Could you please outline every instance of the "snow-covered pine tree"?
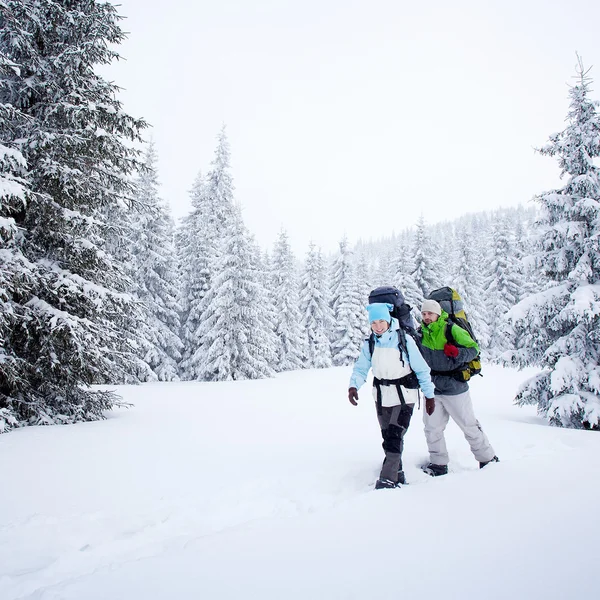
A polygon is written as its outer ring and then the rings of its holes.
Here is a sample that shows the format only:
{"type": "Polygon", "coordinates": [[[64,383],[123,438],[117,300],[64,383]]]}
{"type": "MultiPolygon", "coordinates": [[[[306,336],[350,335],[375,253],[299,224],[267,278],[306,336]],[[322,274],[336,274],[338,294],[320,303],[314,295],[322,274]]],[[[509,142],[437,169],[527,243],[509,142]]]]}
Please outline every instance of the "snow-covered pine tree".
{"type": "Polygon", "coordinates": [[[364,336],[364,301],[360,293],[359,285],[357,284],[352,252],[345,235],[339,244],[339,252],[332,266],[330,284],[333,321],[331,343],[332,363],[337,366],[353,364],[358,356],[364,336]]]}
{"type": "Polygon", "coordinates": [[[55,2],[50,0],[4,0],[0,1],[0,104],[18,112],[22,119],[3,116],[0,137],[7,148],[22,153],[29,170],[22,175],[33,198],[29,203],[18,198],[3,216],[12,219],[9,228],[18,228],[20,250],[25,260],[22,271],[16,271],[5,289],[14,325],[2,343],[18,370],[18,378],[3,369],[0,378],[0,408],[20,424],[43,424],[98,419],[120,399],[113,392],[89,389],[91,384],[104,383],[128,371],[132,349],[121,332],[128,328],[133,310],[132,299],[123,292],[124,286],[119,266],[105,249],[107,211],[134,191],[129,177],[138,169],[137,153],[129,142],[141,141],[140,132],[146,124],[127,115],[116,98],[117,87],[98,76],[94,69],[119,57],[109,46],[119,44],[125,36],[118,24],[120,18],[112,4],[92,1],[55,2]]]}
{"type": "Polygon", "coordinates": [[[487,275],[485,283],[485,292],[489,330],[488,352],[492,358],[497,358],[507,351],[513,348],[513,335],[512,328],[505,318],[509,310],[518,302],[523,284],[515,254],[514,244],[503,215],[496,215],[492,227],[492,242],[485,262],[487,275]]]}
{"type": "Polygon", "coordinates": [[[600,429],[600,172],[594,161],[600,154],[600,117],[597,111],[598,102],[590,100],[591,80],[579,59],[576,84],[569,90],[570,104],[566,129],[550,137],[550,142],[539,151],[544,155],[557,157],[562,175],[568,178],[564,187],[542,194],[536,198],[542,209],[538,224],[540,236],[539,264],[551,282],[548,289],[525,298],[509,314],[520,335],[521,346],[515,354],[515,360],[522,365],[537,361],[545,370],[524,384],[516,397],[517,404],[537,404],[539,413],[547,417],[551,424],[567,427],[600,429]]]}
{"type": "Polygon", "coordinates": [[[387,246],[378,252],[377,263],[374,276],[374,287],[378,287],[392,285],[393,275],[394,277],[395,257],[393,248],[387,246]]]}
{"type": "Polygon", "coordinates": [[[360,322],[360,328],[363,338],[369,335],[370,327],[366,311],[364,310],[368,302],[368,297],[370,292],[374,287],[372,283],[372,272],[366,254],[361,251],[357,256],[355,268],[356,274],[356,292],[361,301],[362,312],[360,322]]]}
{"type": "Polygon", "coordinates": [[[238,207],[231,207],[230,216],[222,233],[222,247],[217,260],[211,287],[202,300],[200,325],[197,330],[199,345],[190,359],[196,366],[199,379],[210,381],[253,379],[274,376],[275,349],[273,345],[272,320],[274,315],[268,312],[270,306],[264,303],[265,294],[261,282],[261,275],[256,266],[257,260],[256,250],[242,222],[238,207]]]}
{"type": "Polygon", "coordinates": [[[198,352],[201,341],[199,331],[202,325],[202,314],[205,310],[204,298],[213,285],[213,279],[218,271],[217,267],[222,240],[233,210],[233,181],[230,171],[230,150],[224,126],[218,135],[215,156],[211,164],[211,168],[205,179],[199,174],[191,191],[192,211],[183,221],[181,229],[178,234],[178,248],[183,291],[182,305],[183,309],[181,338],[184,345],[183,356],[180,367],[180,377],[185,380],[201,379],[200,373],[204,371],[204,367],[199,361],[202,354],[198,352]]]}
{"type": "Polygon", "coordinates": [[[144,167],[139,176],[137,197],[140,207],[139,212],[134,213],[132,219],[133,238],[132,243],[132,265],[135,295],[143,303],[146,315],[143,331],[146,343],[142,358],[150,367],[160,382],[178,380],[178,364],[181,359],[183,345],[179,337],[180,327],[179,283],[173,236],[174,224],[168,209],[159,195],[159,186],[156,168],[157,157],[154,142],[148,144],[145,156],[144,167]]]}
{"type": "Polygon", "coordinates": [[[417,223],[413,246],[413,256],[414,270],[411,275],[416,286],[419,291],[418,306],[422,303],[423,299],[434,289],[438,287],[438,273],[436,272],[437,248],[436,244],[430,238],[426,230],[424,217],[420,216],[417,223]]]}
{"type": "Polygon", "coordinates": [[[208,260],[208,250],[205,243],[207,239],[202,235],[203,219],[207,211],[205,204],[204,187],[205,183],[201,172],[199,172],[189,193],[192,207],[192,211],[181,220],[181,224],[175,233],[176,247],[178,262],[179,277],[181,282],[181,300],[180,298],[182,330],[181,338],[185,338],[186,325],[190,319],[195,322],[191,314],[209,287],[208,260]]]}
{"type": "Polygon", "coordinates": [[[429,229],[429,236],[438,242],[434,246],[436,250],[431,257],[436,282],[448,282],[453,283],[456,279],[459,267],[458,260],[458,250],[459,240],[456,233],[456,223],[439,223],[429,229]]]}
{"type": "MultiPolygon", "coordinates": [[[[25,159],[19,151],[14,148],[10,148],[0,143],[0,337],[0,433],[19,425],[21,417],[17,407],[10,402],[5,402],[5,397],[10,398],[10,391],[24,385],[19,382],[26,376],[29,368],[27,361],[13,350],[11,340],[14,334],[21,326],[27,314],[27,309],[20,304],[19,297],[28,295],[38,276],[35,264],[31,264],[23,254],[22,248],[24,240],[22,232],[17,226],[15,219],[24,212],[32,196],[27,188],[26,176],[27,172],[25,159]]],[[[22,116],[10,105],[0,105],[0,132],[9,132],[22,116]]],[[[4,61],[0,55],[0,65],[4,61]]]]}
{"type": "Polygon", "coordinates": [[[321,253],[311,241],[308,251],[300,291],[301,322],[306,342],[306,361],[305,365],[309,368],[325,368],[331,366],[331,352],[329,340],[333,322],[331,311],[327,298],[327,287],[325,281],[325,272],[321,253]]]}
{"type": "Polygon", "coordinates": [[[456,260],[457,264],[456,277],[452,281],[452,285],[462,297],[466,313],[480,347],[487,348],[489,344],[489,326],[487,322],[487,307],[484,301],[483,284],[483,265],[476,250],[476,239],[474,233],[465,228],[457,228],[457,235],[457,252],[456,260]]]}
{"type": "Polygon", "coordinates": [[[415,314],[419,313],[422,299],[422,293],[416,284],[412,274],[415,270],[415,266],[409,246],[409,240],[401,237],[398,241],[396,247],[393,266],[395,273],[392,282],[403,294],[406,302],[412,307],[415,314]]]}
{"type": "Polygon", "coordinates": [[[277,371],[283,371],[300,369],[304,366],[305,338],[301,325],[301,316],[299,308],[299,284],[296,271],[296,262],[292,252],[286,232],[282,230],[274,246],[271,262],[271,295],[274,308],[273,321],[277,344],[275,355],[275,367],[277,371]]]}

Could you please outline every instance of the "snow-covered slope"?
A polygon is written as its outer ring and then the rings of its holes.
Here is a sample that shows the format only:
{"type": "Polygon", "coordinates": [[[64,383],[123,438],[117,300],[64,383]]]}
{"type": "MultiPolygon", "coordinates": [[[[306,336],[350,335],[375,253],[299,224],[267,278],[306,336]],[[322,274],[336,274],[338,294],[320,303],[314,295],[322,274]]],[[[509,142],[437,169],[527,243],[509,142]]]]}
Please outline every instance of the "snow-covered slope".
{"type": "Polygon", "coordinates": [[[418,470],[427,459],[420,412],[416,412],[405,445],[405,471],[410,484],[398,490],[372,490],[383,455],[369,387],[361,388],[361,402],[356,409],[345,400],[349,368],[284,373],[271,380],[216,383],[164,383],[122,388],[122,393],[135,407],[110,413],[108,421],[60,427],[21,429],[0,437],[0,599],[62,600],[259,599],[366,599],[382,597],[414,599],[584,599],[597,597],[597,569],[600,559],[600,434],[550,428],[530,409],[511,406],[515,389],[527,374],[489,366],[472,387],[476,412],[501,461],[480,470],[459,430],[451,423],[447,433],[452,473],[434,480],[418,470]]]}

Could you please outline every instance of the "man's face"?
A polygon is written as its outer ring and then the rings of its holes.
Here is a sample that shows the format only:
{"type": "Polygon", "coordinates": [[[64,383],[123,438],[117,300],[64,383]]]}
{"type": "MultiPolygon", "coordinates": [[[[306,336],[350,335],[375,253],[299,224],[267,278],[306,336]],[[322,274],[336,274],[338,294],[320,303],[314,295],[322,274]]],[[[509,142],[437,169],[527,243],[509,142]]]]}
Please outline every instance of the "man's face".
{"type": "Polygon", "coordinates": [[[422,315],[422,319],[425,324],[428,325],[436,321],[440,317],[437,314],[429,311],[425,311],[421,313],[422,315]]]}
{"type": "Polygon", "coordinates": [[[389,323],[385,320],[376,320],[371,322],[371,327],[373,331],[376,335],[380,335],[384,333],[389,327],[389,323]]]}

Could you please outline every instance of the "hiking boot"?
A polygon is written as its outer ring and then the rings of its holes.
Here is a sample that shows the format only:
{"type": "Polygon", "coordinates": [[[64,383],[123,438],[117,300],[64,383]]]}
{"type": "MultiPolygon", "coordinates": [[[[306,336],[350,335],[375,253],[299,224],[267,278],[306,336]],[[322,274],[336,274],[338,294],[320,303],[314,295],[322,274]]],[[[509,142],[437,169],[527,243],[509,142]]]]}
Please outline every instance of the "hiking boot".
{"type": "Polygon", "coordinates": [[[426,473],[433,477],[445,475],[448,473],[448,465],[439,465],[432,463],[428,464],[421,469],[426,473]]]}
{"type": "Polygon", "coordinates": [[[398,485],[402,485],[406,484],[406,480],[404,472],[401,470],[399,471],[398,472],[398,485]]]}
{"type": "Polygon", "coordinates": [[[480,469],[484,467],[488,464],[492,462],[499,462],[499,458],[496,456],[493,457],[493,458],[488,461],[483,462],[479,462],[480,469]]]}
{"type": "Polygon", "coordinates": [[[398,487],[398,484],[388,479],[378,479],[375,485],[375,489],[390,489],[398,487]]]}

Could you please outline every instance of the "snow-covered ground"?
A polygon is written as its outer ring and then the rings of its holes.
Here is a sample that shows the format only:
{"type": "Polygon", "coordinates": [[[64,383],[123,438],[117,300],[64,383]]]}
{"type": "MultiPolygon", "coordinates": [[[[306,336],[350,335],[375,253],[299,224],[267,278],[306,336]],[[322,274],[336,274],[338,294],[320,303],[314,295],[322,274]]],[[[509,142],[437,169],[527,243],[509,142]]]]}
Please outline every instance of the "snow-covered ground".
{"type": "Polygon", "coordinates": [[[600,434],[593,432],[554,429],[537,416],[534,408],[520,409],[512,405],[514,390],[527,374],[490,366],[472,386],[476,412],[501,461],[480,471],[458,429],[451,422],[447,435],[452,462],[450,475],[433,480],[418,470],[427,459],[420,412],[416,412],[405,445],[405,470],[410,484],[398,490],[372,490],[383,455],[369,387],[362,387],[360,405],[354,409],[345,399],[350,368],[285,373],[272,380],[217,383],[151,384],[122,388],[123,397],[135,407],[110,413],[108,421],[60,427],[22,429],[0,436],[0,599],[64,600],[367,599],[382,597],[414,599],[597,599],[600,556],[600,434]]]}

